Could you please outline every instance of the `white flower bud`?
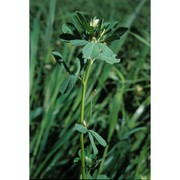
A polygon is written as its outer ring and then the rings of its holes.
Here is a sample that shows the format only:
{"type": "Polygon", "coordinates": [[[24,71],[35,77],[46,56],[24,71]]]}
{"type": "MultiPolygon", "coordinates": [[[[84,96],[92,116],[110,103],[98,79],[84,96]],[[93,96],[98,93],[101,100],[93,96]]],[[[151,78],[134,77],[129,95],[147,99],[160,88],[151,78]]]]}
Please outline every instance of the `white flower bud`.
{"type": "Polygon", "coordinates": [[[95,19],[93,23],[93,27],[96,27],[99,21],[99,19],[95,19]]]}
{"type": "Polygon", "coordinates": [[[92,20],[91,18],[90,22],[90,26],[95,27],[96,27],[99,22],[99,19],[94,19],[92,20]]]}

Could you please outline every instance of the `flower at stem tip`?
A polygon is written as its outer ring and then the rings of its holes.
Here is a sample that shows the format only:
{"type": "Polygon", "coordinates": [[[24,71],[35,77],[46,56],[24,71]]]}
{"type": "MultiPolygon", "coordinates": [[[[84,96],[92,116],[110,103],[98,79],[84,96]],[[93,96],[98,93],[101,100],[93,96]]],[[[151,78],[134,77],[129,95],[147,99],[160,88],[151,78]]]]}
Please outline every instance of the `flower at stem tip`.
{"type": "Polygon", "coordinates": [[[90,26],[94,27],[95,28],[98,24],[99,23],[99,19],[94,18],[90,20],[90,26]]]}

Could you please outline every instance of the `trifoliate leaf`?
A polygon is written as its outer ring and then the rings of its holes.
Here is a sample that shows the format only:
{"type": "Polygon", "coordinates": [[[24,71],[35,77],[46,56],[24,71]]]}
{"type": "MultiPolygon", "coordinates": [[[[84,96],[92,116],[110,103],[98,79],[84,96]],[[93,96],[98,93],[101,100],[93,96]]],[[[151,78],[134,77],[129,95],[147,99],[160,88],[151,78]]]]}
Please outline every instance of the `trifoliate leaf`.
{"type": "Polygon", "coordinates": [[[88,135],[89,133],[93,135],[96,140],[97,140],[100,145],[105,146],[106,146],[106,141],[96,132],[92,130],[89,130],[89,131],[88,135]]]}

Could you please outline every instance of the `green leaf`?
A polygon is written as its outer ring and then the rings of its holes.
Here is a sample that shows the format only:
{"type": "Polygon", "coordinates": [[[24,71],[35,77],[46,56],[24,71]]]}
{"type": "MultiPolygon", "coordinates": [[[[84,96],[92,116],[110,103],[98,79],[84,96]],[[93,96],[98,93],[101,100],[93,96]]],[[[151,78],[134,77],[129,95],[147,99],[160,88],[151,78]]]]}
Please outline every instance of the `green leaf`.
{"type": "Polygon", "coordinates": [[[85,40],[81,40],[77,39],[75,40],[70,40],[70,42],[72,45],[79,46],[83,46],[87,44],[89,42],[85,40]]]}
{"type": "Polygon", "coordinates": [[[80,61],[79,58],[76,58],[76,60],[75,64],[77,69],[76,70],[75,74],[78,75],[80,73],[81,67],[80,61]]]}
{"type": "Polygon", "coordinates": [[[63,59],[62,55],[58,52],[53,50],[52,49],[52,53],[58,64],[59,62],[60,66],[62,63],[64,68],[68,73],[71,73],[70,70],[63,59]]]}
{"type": "Polygon", "coordinates": [[[84,48],[83,49],[82,54],[83,52],[83,57],[86,59],[97,59],[105,61],[110,64],[112,64],[120,62],[120,59],[116,59],[116,55],[112,52],[112,50],[107,47],[107,46],[102,43],[98,43],[88,42],[84,48]]]}
{"type": "Polygon", "coordinates": [[[107,55],[108,56],[112,56],[114,54],[112,50],[108,48],[105,44],[101,43],[97,43],[97,45],[99,48],[101,53],[103,53],[107,55]]]}
{"type": "MultiPolygon", "coordinates": [[[[70,34],[71,34],[77,37],[77,39],[81,39],[81,36],[78,30],[75,26],[75,25],[70,22],[68,22],[65,24],[66,28],[64,29],[70,32],[70,34]],[[68,29],[67,30],[67,28],[68,28],[68,29]]],[[[67,33],[67,32],[63,32],[66,33],[67,33]]],[[[68,34],[69,34],[69,33],[68,33],[68,34]]]]}
{"type": "Polygon", "coordinates": [[[116,22],[111,22],[110,27],[112,29],[116,28],[118,24],[118,21],[114,21],[116,22]]]}
{"type": "Polygon", "coordinates": [[[63,41],[68,41],[77,39],[77,37],[71,34],[65,33],[62,34],[58,37],[63,41]]]}
{"type": "Polygon", "coordinates": [[[79,131],[81,133],[86,133],[88,131],[87,128],[80,124],[77,124],[76,122],[75,126],[75,130],[79,131]]]}
{"type": "Polygon", "coordinates": [[[112,34],[108,36],[103,40],[107,43],[109,43],[115,40],[116,40],[120,39],[118,35],[116,34],[112,34]]]}
{"type": "Polygon", "coordinates": [[[62,27],[62,29],[63,33],[70,34],[74,35],[73,34],[73,32],[65,23],[62,27]]]}
{"type": "Polygon", "coordinates": [[[104,23],[104,28],[106,29],[106,33],[105,31],[104,35],[109,36],[111,33],[112,35],[112,33],[117,26],[118,24],[118,22],[113,22],[111,23],[108,22],[104,23]]]}
{"type": "Polygon", "coordinates": [[[110,178],[105,175],[99,175],[98,174],[97,179],[101,179],[99,180],[104,179],[109,180],[110,178]]]}
{"type": "Polygon", "coordinates": [[[88,132],[89,137],[93,150],[94,154],[98,154],[98,150],[94,142],[94,139],[90,132],[88,132]]]}
{"type": "Polygon", "coordinates": [[[106,142],[99,134],[92,130],[89,130],[89,132],[93,135],[100,145],[104,146],[105,147],[106,146],[106,142]]]}
{"type": "Polygon", "coordinates": [[[109,22],[104,22],[102,26],[103,29],[109,29],[107,28],[111,25],[110,24],[109,22]]]}
{"type": "Polygon", "coordinates": [[[101,54],[98,58],[100,60],[102,60],[110,64],[119,63],[120,61],[120,59],[116,59],[116,56],[115,58],[116,55],[114,55],[110,57],[111,56],[106,56],[105,54],[101,54]]]}
{"type": "Polygon", "coordinates": [[[54,50],[52,50],[52,53],[55,59],[58,63],[62,63],[63,62],[63,58],[61,54],[58,52],[54,50]]]}
{"type": "Polygon", "coordinates": [[[75,59],[78,59],[80,63],[80,67],[81,65],[80,70],[81,72],[86,65],[87,59],[85,59],[83,58],[83,54],[81,53],[77,55],[79,56],[75,59]]]}
{"type": "Polygon", "coordinates": [[[83,52],[83,57],[86,59],[96,59],[97,58],[99,54],[98,49],[99,51],[97,44],[96,43],[88,42],[84,48],[83,49],[82,54],[83,52]]]}
{"type": "Polygon", "coordinates": [[[81,158],[77,157],[73,160],[73,164],[74,162],[75,164],[79,162],[80,159],[81,158]]]}
{"type": "Polygon", "coordinates": [[[71,74],[67,76],[63,81],[60,87],[60,92],[63,94],[67,93],[69,91],[74,87],[77,77],[75,75],[71,74]]]}
{"type": "Polygon", "coordinates": [[[97,43],[97,45],[99,49],[100,54],[99,55],[97,59],[105,61],[110,64],[112,64],[120,62],[120,59],[116,59],[116,56],[111,49],[108,48],[105,44],[101,43],[97,43]]]}
{"type": "Polygon", "coordinates": [[[81,159],[81,149],[79,149],[78,154],[81,159]]]}
{"type": "Polygon", "coordinates": [[[76,13],[77,17],[77,18],[79,21],[83,29],[87,31],[89,29],[90,25],[91,24],[88,24],[87,20],[81,13],[77,11],[76,13]]]}
{"type": "Polygon", "coordinates": [[[124,33],[128,31],[128,28],[124,27],[118,27],[118,28],[114,30],[110,33],[108,34],[104,40],[104,41],[108,43],[108,42],[112,42],[112,41],[120,39],[120,38],[124,33]]]}
{"type": "Polygon", "coordinates": [[[124,27],[119,27],[115,30],[114,34],[115,33],[120,37],[121,36],[128,31],[128,28],[124,27]]]}

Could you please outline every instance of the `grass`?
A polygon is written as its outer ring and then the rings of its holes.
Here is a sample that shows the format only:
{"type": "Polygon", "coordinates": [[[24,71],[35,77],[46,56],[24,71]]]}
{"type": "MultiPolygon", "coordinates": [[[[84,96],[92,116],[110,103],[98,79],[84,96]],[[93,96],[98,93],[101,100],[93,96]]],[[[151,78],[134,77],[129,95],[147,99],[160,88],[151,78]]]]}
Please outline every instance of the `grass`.
{"type": "MultiPolygon", "coordinates": [[[[80,83],[76,83],[75,90],[62,96],[59,92],[59,87],[66,74],[64,70],[56,64],[51,54],[52,49],[60,49],[68,64],[75,57],[76,49],[69,45],[61,43],[58,39],[61,29],[62,24],[67,21],[73,21],[72,13],[78,10],[86,12],[93,16],[99,16],[109,21],[118,20],[120,24],[128,27],[135,26],[139,31],[138,37],[130,33],[125,36],[119,41],[114,42],[111,46],[121,59],[121,63],[115,66],[111,66],[107,64],[98,62],[94,62],[90,78],[90,83],[87,92],[85,104],[85,117],[89,117],[89,112],[91,101],[91,94],[94,89],[97,90],[92,102],[92,117],[89,126],[98,131],[108,143],[106,150],[98,146],[100,159],[105,154],[98,167],[101,166],[100,171],[112,179],[150,179],[150,46],[150,22],[149,18],[150,14],[150,2],[146,0],[139,1],[115,0],[84,1],[80,0],[56,1],[57,0],[46,1],[40,1],[31,0],[30,3],[30,111],[30,159],[31,179],[48,179],[79,178],[80,166],[73,164],[73,160],[77,155],[79,148],[79,139],[78,135],[74,130],[74,124],[79,119],[80,113],[79,108],[81,96],[76,89],[80,88],[80,83]]],[[[89,143],[87,138],[85,138],[85,147],[89,143]]]]}

